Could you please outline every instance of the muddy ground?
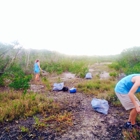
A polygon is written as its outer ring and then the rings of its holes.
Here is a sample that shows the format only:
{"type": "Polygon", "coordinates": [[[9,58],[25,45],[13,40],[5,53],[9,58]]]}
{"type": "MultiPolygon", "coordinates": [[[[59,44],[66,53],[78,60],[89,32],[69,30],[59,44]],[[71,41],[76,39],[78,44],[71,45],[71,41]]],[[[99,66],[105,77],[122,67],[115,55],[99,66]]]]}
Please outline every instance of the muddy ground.
{"type": "MultiPolygon", "coordinates": [[[[52,91],[47,95],[60,103],[65,104],[67,101],[67,106],[64,108],[68,111],[72,111],[74,120],[74,125],[71,127],[67,128],[67,131],[61,135],[56,133],[52,130],[47,129],[40,129],[42,130],[35,129],[34,124],[35,123],[33,117],[30,117],[25,120],[24,119],[18,120],[14,120],[13,122],[9,123],[0,124],[0,140],[54,140],[123,140],[123,137],[122,133],[123,125],[126,121],[128,117],[128,112],[127,112],[122,108],[124,107],[114,107],[109,104],[109,110],[107,115],[102,114],[94,111],[91,105],[91,102],[94,97],[92,96],[88,96],[78,92],[71,94],[69,92],[65,92],[61,91],[60,92],[52,91]],[[21,132],[20,126],[24,126],[30,129],[29,133],[21,132]]],[[[55,75],[51,77],[51,81],[52,83],[57,81],[57,79],[60,79],[64,81],[65,85],[71,88],[79,81],[83,80],[83,79],[75,77],[75,75],[70,73],[64,73],[60,76],[55,75]]],[[[37,92],[40,94],[46,91],[43,84],[31,84],[30,90],[37,92]]],[[[109,77],[108,73],[104,71],[105,72],[100,72],[100,78],[109,78],[109,77]]],[[[94,72],[95,71],[91,68],[90,67],[90,71],[94,72]]]]}

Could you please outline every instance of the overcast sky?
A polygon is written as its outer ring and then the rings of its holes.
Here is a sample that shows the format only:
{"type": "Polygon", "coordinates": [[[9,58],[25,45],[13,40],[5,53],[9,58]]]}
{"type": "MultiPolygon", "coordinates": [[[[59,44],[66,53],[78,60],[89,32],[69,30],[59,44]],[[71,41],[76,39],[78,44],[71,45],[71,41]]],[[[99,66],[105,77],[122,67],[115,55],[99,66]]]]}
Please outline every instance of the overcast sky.
{"type": "Polygon", "coordinates": [[[116,54],[120,53],[123,49],[132,47],[136,46],[140,46],[140,0],[0,0],[0,41],[4,42],[8,42],[12,41],[17,40],[26,48],[31,48],[40,49],[44,48],[50,50],[54,50],[63,53],[67,54],[80,55],[105,55],[116,54]]]}

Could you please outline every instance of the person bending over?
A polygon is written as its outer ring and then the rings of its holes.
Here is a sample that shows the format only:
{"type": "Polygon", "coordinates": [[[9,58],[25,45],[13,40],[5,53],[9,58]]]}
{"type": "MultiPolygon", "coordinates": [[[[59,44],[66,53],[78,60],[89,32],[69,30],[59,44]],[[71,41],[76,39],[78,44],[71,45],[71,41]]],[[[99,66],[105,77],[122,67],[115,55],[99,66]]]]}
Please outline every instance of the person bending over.
{"type": "Polygon", "coordinates": [[[116,84],[115,88],[115,92],[118,98],[125,109],[126,110],[130,110],[130,112],[128,120],[124,125],[125,128],[132,128],[136,126],[136,118],[138,113],[139,115],[140,111],[140,102],[136,96],[135,97],[135,93],[139,93],[140,91],[140,74],[131,74],[123,78],[116,84]]]}

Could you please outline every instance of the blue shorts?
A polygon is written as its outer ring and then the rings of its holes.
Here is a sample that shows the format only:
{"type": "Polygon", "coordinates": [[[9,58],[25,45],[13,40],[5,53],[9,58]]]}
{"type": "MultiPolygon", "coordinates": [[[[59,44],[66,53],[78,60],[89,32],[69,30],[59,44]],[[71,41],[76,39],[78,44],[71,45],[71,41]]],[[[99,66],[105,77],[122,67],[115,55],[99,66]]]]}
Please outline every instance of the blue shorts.
{"type": "Polygon", "coordinates": [[[40,70],[35,70],[34,73],[36,74],[40,73],[40,70]]]}

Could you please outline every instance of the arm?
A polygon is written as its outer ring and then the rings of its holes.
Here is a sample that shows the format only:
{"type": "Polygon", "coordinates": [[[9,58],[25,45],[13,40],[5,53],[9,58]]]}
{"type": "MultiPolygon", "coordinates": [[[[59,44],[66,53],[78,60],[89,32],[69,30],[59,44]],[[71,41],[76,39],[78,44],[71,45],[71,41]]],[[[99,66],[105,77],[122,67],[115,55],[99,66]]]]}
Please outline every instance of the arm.
{"type": "Polygon", "coordinates": [[[40,63],[38,62],[39,69],[41,70],[40,63]]]}
{"type": "Polygon", "coordinates": [[[134,95],[136,91],[140,85],[140,81],[136,81],[138,82],[135,82],[133,86],[129,92],[128,94],[131,100],[135,107],[138,113],[139,111],[140,113],[140,108],[136,101],[135,100],[134,95]]]}

